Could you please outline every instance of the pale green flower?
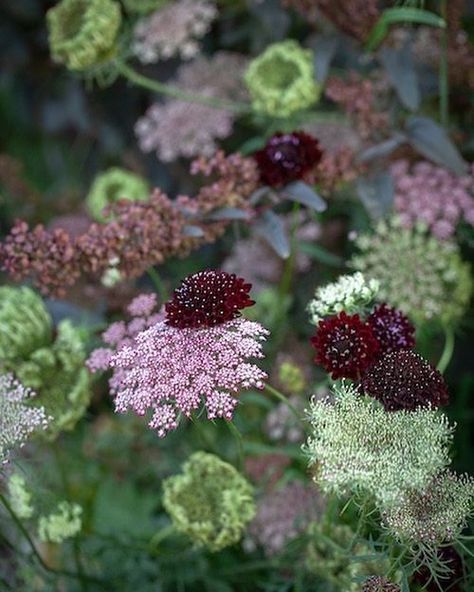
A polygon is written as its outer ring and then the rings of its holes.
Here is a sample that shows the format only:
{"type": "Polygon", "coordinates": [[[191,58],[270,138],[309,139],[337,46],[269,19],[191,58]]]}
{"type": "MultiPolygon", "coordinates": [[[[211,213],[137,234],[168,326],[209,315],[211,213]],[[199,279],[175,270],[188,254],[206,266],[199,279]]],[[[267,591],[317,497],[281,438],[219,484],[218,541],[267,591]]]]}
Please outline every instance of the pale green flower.
{"type": "Polygon", "coordinates": [[[49,34],[49,42],[51,55],[54,61],[64,64],[68,69],[75,71],[83,71],[100,65],[107,61],[115,54],[117,38],[121,23],[121,12],[120,5],[113,0],[62,0],[47,12],[47,22],[49,34]]]}
{"type": "Polygon", "coordinates": [[[315,479],[323,490],[340,494],[357,494],[373,496],[377,502],[385,507],[395,504],[408,489],[421,490],[427,486],[433,477],[449,463],[448,447],[452,439],[453,428],[449,425],[446,416],[430,409],[419,409],[415,411],[386,412],[377,401],[360,395],[352,385],[345,384],[334,389],[335,400],[312,400],[308,414],[313,432],[306,445],[311,465],[317,466],[315,479]]]}
{"type": "Polygon", "coordinates": [[[474,508],[474,479],[466,475],[458,475],[450,471],[443,471],[433,479],[427,487],[420,491],[407,491],[396,505],[384,512],[384,521],[392,535],[400,541],[406,543],[422,543],[435,546],[455,540],[466,524],[467,518],[471,515],[474,508]]]}
{"type": "Polygon", "coordinates": [[[79,505],[64,501],[59,503],[56,511],[48,515],[40,517],[38,523],[38,537],[44,542],[48,542],[60,544],[65,540],[76,536],[81,531],[82,525],[82,509],[79,505]]]}
{"type": "Polygon", "coordinates": [[[0,291],[0,367],[2,362],[28,356],[36,349],[50,343],[52,336],[52,320],[40,296],[28,287],[19,287],[1,286],[0,291]]]}
{"type": "Polygon", "coordinates": [[[428,321],[438,321],[444,324],[456,323],[466,311],[472,292],[472,279],[470,266],[461,259],[459,248],[456,244],[448,241],[439,241],[420,226],[410,229],[402,228],[396,218],[387,222],[381,220],[372,233],[362,235],[355,240],[360,252],[352,260],[353,267],[363,272],[366,278],[378,280],[380,286],[378,299],[402,310],[418,325],[428,321]]]}
{"type": "Polygon", "coordinates": [[[287,117],[295,112],[309,107],[319,100],[321,88],[315,80],[312,50],[303,49],[294,39],[272,44],[260,55],[250,63],[245,74],[244,79],[252,99],[252,105],[255,111],[277,117],[287,117]]]}
{"type": "Polygon", "coordinates": [[[163,504],[177,530],[188,535],[199,546],[205,546],[211,551],[218,551],[230,545],[237,543],[241,538],[247,525],[255,515],[255,506],[252,486],[233,466],[223,461],[215,455],[196,451],[183,466],[182,473],[165,480],[163,484],[163,504]]]}
{"type": "Polygon", "coordinates": [[[95,179],[86,198],[87,207],[92,217],[98,221],[105,221],[103,211],[106,207],[121,199],[126,199],[132,201],[144,201],[149,199],[149,187],[146,181],[139,176],[119,167],[112,167],[98,175],[95,179]]]}
{"type": "Polygon", "coordinates": [[[8,480],[7,486],[11,506],[16,515],[21,519],[28,520],[34,515],[34,507],[32,504],[32,495],[27,486],[26,481],[23,476],[18,473],[13,473],[8,480]]]}
{"type": "Polygon", "coordinates": [[[350,275],[342,275],[336,281],[321,287],[317,288],[314,298],[309,302],[308,307],[311,323],[316,324],[325,317],[335,315],[343,311],[349,314],[361,313],[365,311],[377,296],[379,289],[379,282],[374,279],[366,279],[362,273],[358,272],[350,275]]]}

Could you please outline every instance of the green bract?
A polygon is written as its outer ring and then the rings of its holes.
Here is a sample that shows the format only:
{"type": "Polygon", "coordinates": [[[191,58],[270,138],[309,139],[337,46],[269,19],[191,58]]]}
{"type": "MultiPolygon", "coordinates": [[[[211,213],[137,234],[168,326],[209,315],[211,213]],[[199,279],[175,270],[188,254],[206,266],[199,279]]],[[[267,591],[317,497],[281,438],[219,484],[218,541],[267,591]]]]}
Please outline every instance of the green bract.
{"type": "Polygon", "coordinates": [[[288,40],[270,45],[264,52],[250,63],[245,74],[244,79],[252,99],[253,108],[259,112],[278,117],[286,117],[297,111],[307,108],[318,101],[321,92],[321,88],[314,79],[313,51],[303,49],[296,41],[288,40]]]}
{"type": "Polygon", "coordinates": [[[76,71],[83,71],[101,64],[109,59],[114,54],[116,47],[116,41],[121,23],[121,12],[119,4],[112,0],[61,0],[57,5],[49,10],[47,14],[47,22],[49,33],[49,42],[51,54],[54,61],[64,64],[68,69],[76,71]]]}
{"type": "Polygon", "coordinates": [[[457,322],[465,312],[472,292],[472,280],[470,266],[461,259],[459,248],[456,244],[446,241],[441,242],[431,235],[421,226],[411,229],[402,228],[396,218],[387,222],[382,221],[376,227],[373,233],[361,235],[355,242],[361,252],[352,258],[352,266],[363,272],[366,278],[378,280],[380,285],[378,299],[402,310],[419,325],[427,321],[438,321],[444,324],[452,324],[457,322]]]}
{"type": "Polygon", "coordinates": [[[149,186],[142,178],[128,171],[117,167],[113,167],[102,173],[97,176],[86,198],[86,203],[91,216],[98,221],[104,221],[103,209],[120,199],[127,199],[133,201],[143,201],[148,199],[149,195],[149,186]]]}
{"type": "Polygon", "coordinates": [[[163,503],[177,530],[188,535],[197,545],[206,547],[211,551],[218,551],[239,541],[248,522],[254,517],[255,509],[252,486],[248,482],[233,466],[223,461],[215,455],[196,451],[183,466],[182,474],[166,479],[163,484],[163,503]]]}
{"type": "Polygon", "coordinates": [[[52,321],[40,296],[27,287],[16,288],[3,285],[0,289],[0,361],[7,361],[28,356],[36,349],[50,343],[52,336],[52,321]]]}
{"type": "Polygon", "coordinates": [[[90,377],[85,365],[86,354],[83,339],[78,329],[67,319],[59,323],[54,338],[52,331],[52,320],[41,298],[28,288],[1,287],[0,292],[0,318],[2,330],[0,334],[0,371],[5,372],[12,372],[24,386],[34,390],[37,395],[29,400],[29,404],[44,408],[46,415],[50,417],[47,428],[42,434],[51,439],[56,437],[60,431],[71,429],[83,415],[90,401],[90,377]]]}
{"type": "Polygon", "coordinates": [[[340,388],[334,388],[335,401],[312,399],[308,415],[312,428],[312,436],[308,439],[307,450],[312,465],[317,463],[317,473],[315,479],[323,490],[343,494],[349,493],[373,496],[378,503],[386,507],[395,504],[409,488],[418,491],[429,484],[433,476],[449,464],[448,447],[452,438],[452,430],[445,415],[429,409],[388,412],[376,401],[359,395],[353,386],[344,383],[340,388]]]}

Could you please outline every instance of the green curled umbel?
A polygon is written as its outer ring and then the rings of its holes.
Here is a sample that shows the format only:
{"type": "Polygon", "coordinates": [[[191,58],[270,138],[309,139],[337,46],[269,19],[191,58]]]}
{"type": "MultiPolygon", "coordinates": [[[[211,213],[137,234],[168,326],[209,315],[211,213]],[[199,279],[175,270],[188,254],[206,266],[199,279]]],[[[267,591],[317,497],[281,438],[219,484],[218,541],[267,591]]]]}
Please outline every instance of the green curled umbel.
{"type": "Polygon", "coordinates": [[[255,515],[255,506],[252,486],[233,466],[223,461],[215,455],[196,451],[183,466],[181,474],[166,479],[163,484],[163,504],[177,530],[189,536],[197,546],[203,546],[214,552],[236,543],[241,539],[246,526],[255,515]]]}
{"type": "Polygon", "coordinates": [[[446,325],[455,325],[466,312],[472,294],[472,278],[470,265],[462,260],[457,244],[447,241],[442,242],[434,237],[421,225],[411,229],[403,228],[396,217],[388,221],[381,221],[371,233],[361,235],[355,242],[360,252],[352,258],[352,266],[363,273],[366,278],[378,280],[379,284],[378,299],[402,310],[419,326],[427,322],[436,322],[446,325]]]}
{"type": "Polygon", "coordinates": [[[23,384],[31,388],[38,394],[31,400],[31,404],[42,406],[51,418],[47,428],[43,433],[47,439],[54,440],[61,431],[71,430],[83,416],[90,401],[90,376],[84,365],[86,354],[82,337],[78,329],[68,320],[64,320],[58,326],[56,339],[47,346],[36,350],[25,360],[17,360],[11,369],[23,384]]]}
{"type": "Polygon", "coordinates": [[[49,314],[40,296],[28,287],[18,287],[1,286],[0,294],[0,363],[29,356],[33,351],[49,343],[52,338],[52,322],[49,314]]]}
{"type": "Polygon", "coordinates": [[[92,217],[98,221],[104,221],[105,219],[103,212],[105,208],[120,199],[127,199],[133,201],[144,201],[148,199],[149,195],[149,186],[142,178],[124,169],[117,167],[112,167],[97,176],[94,181],[86,199],[87,208],[92,217]]]}
{"type": "Polygon", "coordinates": [[[87,70],[105,62],[114,55],[116,48],[116,42],[121,23],[121,12],[120,5],[113,0],[61,0],[58,4],[49,10],[47,14],[47,22],[49,34],[49,43],[51,55],[54,61],[63,64],[69,69],[75,71],[82,71],[87,70]]]}
{"type": "Polygon", "coordinates": [[[270,45],[264,52],[250,63],[245,74],[244,79],[252,99],[252,105],[255,111],[277,117],[287,117],[295,112],[309,107],[318,101],[321,93],[321,88],[314,78],[313,54],[311,50],[303,49],[296,41],[289,40],[270,45]]]}
{"type": "Polygon", "coordinates": [[[155,11],[163,7],[168,4],[170,0],[122,0],[122,3],[126,11],[131,14],[145,15],[155,11]]]}

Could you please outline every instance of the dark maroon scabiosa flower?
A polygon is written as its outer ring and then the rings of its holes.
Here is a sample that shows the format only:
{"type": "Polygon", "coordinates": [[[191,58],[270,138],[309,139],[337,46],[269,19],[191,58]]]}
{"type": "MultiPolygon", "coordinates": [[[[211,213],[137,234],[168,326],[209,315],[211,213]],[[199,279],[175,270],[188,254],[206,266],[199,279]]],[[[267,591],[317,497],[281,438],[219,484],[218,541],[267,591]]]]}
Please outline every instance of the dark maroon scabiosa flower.
{"type": "Polygon", "coordinates": [[[311,338],[311,342],[316,350],[315,362],[323,367],[334,379],[349,378],[356,380],[363,374],[374,361],[379,348],[377,340],[370,325],[362,321],[358,314],[348,316],[344,311],[339,314],[320,321],[315,336],[311,338]]]}
{"type": "Polygon", "coordinates": [[[385,577],[381,576],[370,576],[364,583],[361,589],[361,592],[400,592],[400,587],[396,584],[392,582],[385,577]]]}
{"type": "Polygon", "coordinates": [[[410,410],[430,405],[435,408],[446,405],[449,400],[447,386],[440,372],[418,354],[410,350],[400,350],[385,354],[377,361],[363,377],[361,383],[363,391],[368,395],[380,401],[387,411],[410,410]]]}
{"type": "Polygon", "coordinates": [[[449,573],[439,574],[438,579],[439,585],[433,580],[431,572],[429,568],[425,566],[416,571],[413,577],[414,581],[421,586],[425,592],[459,592],[464,589],[463,585],[465,582],[465,569],[462,558],[453,546],[441,546],[437,551],[439,560],[449,569],[449,573]]]}
{"type": "Polygon", "coordinates": [[[371,327],[379,343],[380,347],[379,355],[402,349],[412,349],[415,345],[415,328],[404,313],[397,309],[390,307],[386,304],[382,303],[375,308],[372,313],[368,316],[367,321],[371,327]]]}
{"type": "Polygon", "coordinates": [[[305,132],[297,131],[290,133],[276,133],[261,150],[257,151],[254,156],[259,168],[261,181],[269,186],[276,187],[288,184],[293,181],[300,180],[313,170],[320,161],[322,156],[322,152],[316,139],[305,132]]]}
{"type": "Polygon", "coordinates": [[[240,310],[253,305],[254,301],[249,298],[250,284],[243,279],[223,271],[207,270],[188,276],[174,292],[171,300],[165,305],[166,315],[166,323],[171,326],[179,328],[194,328],[214,326],[236,318],[240,315],[240,310]]]}

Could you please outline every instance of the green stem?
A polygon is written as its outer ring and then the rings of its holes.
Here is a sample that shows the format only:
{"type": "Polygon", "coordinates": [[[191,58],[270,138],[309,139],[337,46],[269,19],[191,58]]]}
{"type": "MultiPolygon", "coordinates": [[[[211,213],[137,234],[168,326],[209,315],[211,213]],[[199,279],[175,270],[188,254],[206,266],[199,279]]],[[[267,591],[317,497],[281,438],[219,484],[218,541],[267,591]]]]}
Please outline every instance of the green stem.
{"type": "Polygon", "coordinates": [[[455,342],[454,332],[451,327],[446,326],[444,329],[445,335],[445,342],[443,351],[437,366],[438,372],[444,373],[448,366],[451,360],[453,354],[455,342]]]}
{"type": "Polygon", "coordinates": [[[285,404],[292,412],[298,420],[302,420],[301,413],[288,399],[285,395],[270,385],[269,384],[265,384],[264,390],[276,398],[281,402],[285,404]]]}
{"type": "MultiPolygon", "coordinates": [[[[0,492],[0,501],[3,505],[17,527],[28,543],[32,553],[42,568],[49,573],[81,580],[80,574],[64,570],[59,570],[52,568],[44,561],[28,531],[16,514],[6,498],[0,492]]],[[[103,586],[104,582],[100,579],[89,576],[81,576],[90,581],[103,586]]]]}
{"type": "Polygon", "coordinates": [[[154,267],[150,267],[147,271],[148,275],[152,281],[154,286],[156,289],[163,304],[168,300],[168,292],[162,280],[160,275],[154,267]]]}
{"type": "Polygon", "coordinates": [[[153,550],[164,540],[176,532],[175,528],[173,524],[169,524],[158,531],[151,539],[149,543],[149,549],[153,550]]]}
{"type": "Polygon", "coordinates": [[[191,93],[183,90],[177,87],[154,80],[140,74],[122,62],[118,68],[120,73],[131,82],[136,85],[151,91],[164,95],[188,102],[201,104],[212,108],[230,111],[237,113],[250,113],[252,109],[250,104],[232,101],[209,96],[191,93]]]}
{"type": "Polygon", "coordinates": [[[240,432],[232,421],[226,421],[230,431],[236,440],[238,453],[238,458],[239,470],[243,471],[244,467],[244,452],[243,447],[242,436],[240,432]]]}
{"type": "MultiPolygon", "coordinates": [[[[448,127],[449,107],[449,92],[448,69],[448,58],[447,54],[448,50],[448,28],[446,25],[441,32],[441,50],[439,68],[439,89],[440,99],[439,103],[440,111],[440,122],[444,127],[448,127]]],[[[445,22],[447,21],[447,0],[440,0],[440,13],[445,22]]]]}

